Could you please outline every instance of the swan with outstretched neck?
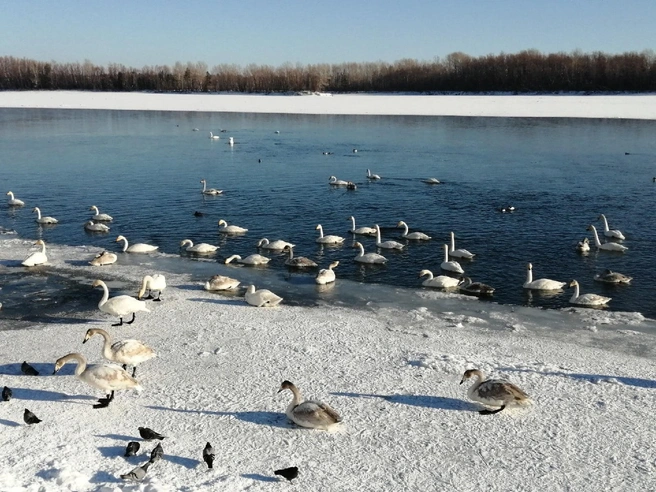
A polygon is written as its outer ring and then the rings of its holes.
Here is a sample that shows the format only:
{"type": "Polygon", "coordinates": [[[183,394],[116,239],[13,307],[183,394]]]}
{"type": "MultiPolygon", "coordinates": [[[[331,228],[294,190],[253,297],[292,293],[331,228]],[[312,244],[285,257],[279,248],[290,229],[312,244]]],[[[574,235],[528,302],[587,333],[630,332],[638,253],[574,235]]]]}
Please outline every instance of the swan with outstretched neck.
{"type": "Polygon", "coordinates": [[[622,240],[626,239],[620,230],[615,229],[611,230],[609,227],[607,220],[604,214],[600,214],[598,218],[602,220],[604,225],[604,236],[611,238],[622,240]]]}
{"type": "Polygon", "coordinates": [[[370,180],[380,180],[381,178],[379,175],[371,173],[370,169],[367,169],[367,178],[370,180]]]}
{"type": "Polygon", "coordinates": [[[532,275],[532,264],[528,263],[526,268],[527,272],[526,280],[523,286],[524,289],[535,290],[550,291],[554,291],[561,290],[567,283],[544,278],[533,280],[532,275]]]}
{"type": "Polygon", "coordinates": [[[300,390],[292,383],[286,380],[282,382],[279,393],[287,389],[291,391],[293,396],[285,412],[288,418],[296,424],[302,427],[324,430],[329,430],[338,424],[342,422],[342,418],[333,408],[326,404],[319,401],[303,400],[300,390]]]}
{"type": "Polygon", "coordinates": [[[90,206],[90,210],[94,211],[94,215],[92,216],[92,220],[97,221],[113,221],[113,217],[109,215],[104,213],[100,213],[98,207],[94,205],[90,206]]]}
{"type": "Polygon", "coordinates": [[[57,224],[58,220],[52,217],[46,216],[42,217],[40,209],[38,207],[34,207],[33,212],[37,212],[37,217],[36,222],[40,224],[57,224]]]}
{"type": "Polygon", "coordinates": [[[133,366],[132,377],[134,378],[136,374],[137,366],[146,361],[156,357],[156,352],[150,347],[138,340],[128,339],[112,343],[111,338],[108,332],[99,328],[88,329],[82,344],[90,340],[95,335],[101,335],[104,341],[101,354],[107,360],[121,364],[124,370],[129,366],[133,366]]]}
{"type": "Polygon", "coordinates": [[[404,231],[401,235],[402,238],[413,240],[430,240],[431,237],[421,232],[415,231],[417,232],[408,233],[409,229],[407,224],[403,221],[399,221],[396,227],[403,227],[404,231]]]}
{"type": "Polygon", "coordinates": [[[406,245],[396,241],[390,240],[383,242],[381,236],[380,228],[377,223],[375,226],[377,240],[376,241],[376,245],[378,248],[399,250],[404,249],[406,245]]]}
{"type": "Polygon", "coordinates": [[[601,250],[607,251],[620,252],[624,252],[628,250],[628,248],[618,243],[612,242],[607,242],[602,244],[599,239],[596,228],[592,224],[587,229],[592,231],[594,236],[595,244],[596,247],[601,250]]]}
{"type": "Polygon", "coordinates": [[[467,259],[471,259],[476,255],[465,249],[455,249],[455,237],[454,232],[450,232],[450,241],[449,256],[457,258],[467,259]]]}
{"type": "Polygon", "coordinates": [[[124,323],[131,324],[135,321],[136,312],[144,311],[145,312],[151,312],[146,306],[146,303],[127,295],[121,295],[109,298],[109,291],[107,285],[103,281],[98,279],[93,282],[92,287],[101,287],[103,290],[103,295],[98,304],[98,308],[103,312],[119,317],[119,323],[112,324],[112,326],[123,326],[123,317],[132,313],[132,320],[124,323]]]}
{"type": "Polygon", "coordinates": [[[318,267],[318,264],[312,260],[306,257],[301,256],[295,257],[293,253],[293,249],[287,246],[282,250],[288,253],[288,258],[285,262],[286,266],[294,268],[314,268],[318,267]]]}
{"type": "Polygon", "coordinates": [[[350,219],[352,226],[351,230],[349,231],[351,234],[360,235],[375,235],[377,230],[373,227],[364,227],[356,228],[355,216],[351,216],[350,219]]]}
{"type": "Polygon", "coordinates": [[[123,247],[122,251],[130,253],[144,253],[156,251],[158,248],[158,246],[151,245],[143,243],[138,243],[131,245],[128,244],[128,240],[123,235],[119,235],[114,242],[123,242],[123,247]]]}
{"type": "Polygon", "coordinates": [[[356,242],[353,244],[353,248],[359,249],[359,254],[353,260],[360,263],[371,264],[382,264],[387,262],[387,258],[379,254],[375,253],[366,253],[363,246],[360,242],[356,242]]]}
{"type": "Polygon", "coordinates": [[[321,244],[328,244],[332,245],[341,244],[345,241],[345,238],[335,235],[324,235],[322,225],[318,224],[315,229],[319,231],[319,237],[315,241],[321,244]]]}
{"type": "Polygon", "coordinates": [[[576,280],[572,280],[569,285],[569,286],[574,288],[574,292],[572,296],[569,301],[572,304],[580,305],[585,306],[604,306],[613,299],[611,298],[591,293],[588,293],[580,295],[579,292],[579,285],[576,280]]]}
{"type": "Polygon", "coordinates": [[[45,241],[38,239],[35,244],[41,246],[41,251],[36,252],[32,254],[20,264],[24,266],[30,267],[46,263],[48,260],[46,253],[45,241]]]}
{"type": "Polygon", "coordinates": [[[20,207],[25,205],[25,203],[21,200],[15,198],[13,192],[9,191],[5,194],[9,196],[8,205],[8,206],[13,207],[20,207]]]}
{"type": "Polygon", "coordinates": [[[422,281],[422,285],[426,287],[444,289],[456,288],[460,284],[460,279],[458,279],[444,275],[439,275],[438,277],[434,277],[432,271],[425,269],[419,272],[419,279],[425,276],[429,277],[422,281]]]}
{"type": "Polygon", "coordinates": [[[465,272],[461,266],[457,261],[449,260],[449,246],[446,244],[443,245],[444,257],[444,261],[441,263],[440,268],[446,271],[450,271],[456,273],[462,274],[465,272]]]}
{"type": "Polygon", "coordinates": [[[530,405],[532,402],[530,398],[525,392],[515,385],[507,381],[496,379],[486,379],[482,371],[476,369],[466,370],[459,384],[462,384],[469,379],[473,379],[475,382],[468,390],[468,397],[472,400],[480,403],[486,406],[496,408],[493,410],[480,410],[479,413],[483,415],[489,415],[499,413],[508,406],[523,406],[530,405]]]}
{"type": "MultiPolygon", "coordinates": [[[[213,188],[207,188],[206,185],[206,180],[204,179],[200,181],[203,185],[203,187],[201,191],[202,194],[207,195],[218,195],[223,193],[223,190],[221,190],[213,188]]],[[[219,139],[218,135],[216,138],[219,139]]]]}

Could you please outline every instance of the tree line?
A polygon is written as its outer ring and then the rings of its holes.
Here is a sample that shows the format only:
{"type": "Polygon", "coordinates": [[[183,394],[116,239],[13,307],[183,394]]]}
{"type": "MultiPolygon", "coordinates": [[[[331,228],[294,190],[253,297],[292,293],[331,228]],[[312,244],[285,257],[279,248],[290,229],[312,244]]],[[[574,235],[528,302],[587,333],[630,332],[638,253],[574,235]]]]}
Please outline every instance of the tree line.
{"type": "Polygon", "coordinates": [[[232,64],[217,65],[210,69],[204,62],[134,68],[112,63],[106,67],[97,65],[87,60],[83,63],[45,62],[8,56],[0,57],[0,90],[77,90],[100,91],[223,92],[259,93],[313,91],[342,92],[545,92],[573,91],[612,92],[619,91],[642,92],[656,91],[656,56],[652,50],[617,54],[572,52],[568,53],[544,54],[534,49],[512,54],[493,54],[475,57],[459,52],[427,62],[406,58],[393,63],[381,62],[302,65],[287,63],[277,67],[251,64],[244,67],[232,64]]]}

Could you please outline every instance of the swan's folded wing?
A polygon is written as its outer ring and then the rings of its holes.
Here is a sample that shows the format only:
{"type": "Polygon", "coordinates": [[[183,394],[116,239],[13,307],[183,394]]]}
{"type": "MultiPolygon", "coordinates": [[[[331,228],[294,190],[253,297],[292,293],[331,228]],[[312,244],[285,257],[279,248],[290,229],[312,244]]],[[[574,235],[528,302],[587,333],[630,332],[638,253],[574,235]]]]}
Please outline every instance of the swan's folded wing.
{"type": "Polygon", "coordinates": [[[333,409],[328,405],[322,402],[314,401],[307,401],[296,407],[294,410],[295,415],[301,419],[306,420],[313,420],[322,422],[325,425],[329,425],[343,421],[342,420],[341,416],[333,409]]]}

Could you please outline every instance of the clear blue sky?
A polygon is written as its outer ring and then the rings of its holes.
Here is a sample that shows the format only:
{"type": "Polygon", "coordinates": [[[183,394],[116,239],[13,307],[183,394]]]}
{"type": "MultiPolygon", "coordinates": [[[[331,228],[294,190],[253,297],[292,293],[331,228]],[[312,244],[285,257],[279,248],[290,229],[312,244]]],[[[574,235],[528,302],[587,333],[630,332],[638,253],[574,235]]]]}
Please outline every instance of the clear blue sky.
{"type": "Polygon", "coordinates": [[[287,62],[304,64],[379,61],[392,62],[406,57],[426,61],[458,51],[474,56],[535,49],[545,53],[576,50],[615,53],[656,49],[656,0],[403,0],[337,0],[333,1],[297,0],[180,0],[13,0],[3,2],[0,11],[0,56],[24,57],[42,61],[83,62],[86,58],[97,64],[119,63],[138,68],[148,65],[172,65],[176,62],[206,62],[209,68],[222,63],[270,65],[277,66],[287,62]]]}

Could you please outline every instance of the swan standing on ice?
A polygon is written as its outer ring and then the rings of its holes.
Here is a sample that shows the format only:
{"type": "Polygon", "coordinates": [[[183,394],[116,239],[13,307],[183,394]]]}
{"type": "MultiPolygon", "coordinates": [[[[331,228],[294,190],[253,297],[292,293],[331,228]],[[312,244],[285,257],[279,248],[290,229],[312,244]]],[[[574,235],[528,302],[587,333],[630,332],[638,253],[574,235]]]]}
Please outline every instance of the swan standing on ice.
{"type": "Polygon", "coordinates": [[[339,180],[334,176],[330,176],[329,179],[329,184],[332,186],[347,186],[349,181],[339,180]]]}
{"type": "Polygon", "coordinates": [[[449,246],[446,244],[443,245],[444,255],[444,260],[439,267],[444,270],[449,271],[460,274],[464,274],[464,271],[460,264],[457,261],[449,260],[449,246]]]}
{"type": "Polygon", "coordinates": [[[292,392],[293,396],[292,400],[286,410],[286,414],[289,419],[296,424],[302,427],[324,430],[328,430],[343,420],[337,412],[328,405],[319,401],[303,400],[300,390],[292,383],[288,381],[283,381],[278,393],[288,389],[292,392]]]}
{"type": "Polygon", "coordinates": [[[625,238],[621,231],[614,229],[613,230],[609,229],[608,223],[606,218],[604,214],[600,214],[598,218],[602,220],[604,225],[604,236],[615,239],[624,240],[625,238]]]}
{"type": "Polygon", "coordinates": [[[624,252],[629,249],[628,248],[618,243],[612,242],[607,242],[602,244],[599,239],[596,229],[592,224],[587,228],[592,231],[594,236],[595,244],[597,248],[605,251],[624,252]]]}
{"type": "Polygon", "coordinates": [[[111,315],[119,317],[120,322],[111,326],[123,326],[123,317],[132,313],[132,319],[125,324],[132,324],[136,316],[136,312],[142,311],[147,312],[151,311],[146,307],[146,303],[127,295],[122,295],[109,298],[109,291],[107,285],[101,280],[95,280],[92,285],[93,288],[100,286],[103,290],[103,295],[97,306],[101,311],[111,315]]]}
{"type": "Polygon", "coordinates": [[[576,280],[572,280],[569,285],[570,287],[574,287],[574,293],[570,299],[569,302],[573,304],[587,306],[603,306],[607,304],[612,298],[610,298],[591,293],[579,295],[579,285],[576,280]]]}
{"type": "Polygon", "coordinates": [[[90,265],[95,266],[102,266],[115,263],[118,259],[117,254],[106,251],[97,254],[89,263],[90,265]]]}
{"type": "Polygon", "coordinates": [[[524,289],[534,290],[549,291],[554,291],[561,290],[566,284],[566,282],[561,282],[544,278],[533,280],[532,275],[532,264],[528,262],[527,267],[527,274],[525,283],[523,285],[524,289]]]}
{"type": "Polygon", "coordinates": [[[471,259],[476,255],[465,249],[455,249],[455,237],[454,232],[450,232],[450,241],[449,256],[457,258],[471,259]]]}
{"type": "Polygon", "coordinates": [[[371,173],[370,169],[367,169],[367,178],[370,180],[380,180],[381,178],[379,175],[371,173]]]}
{"type": "Polygon", "coordinates": [[[351,216],[350,219],[352,224],[352,228],[348,231],[352,234],[361,235],[369,235],[371,236],[376,234],[376,229],[373,227],[364,227],[356,228],[356,225],[354,216],[351,216]]]}
{"type": "Polygon", "coordinates": [[[430,240],[431,237],[421,232],[413,232],[409,234],[408,231],[409,229],[407,225],[404,221],[399,221],[396,227],[403,227],[404,231],[401,237],[412,240],[430,240]]]}
{"type": "Polygon", "coordinates": [[[144,299],[152,299],[157,302],[161,301],[161,294],[166,288],[166,283],[165,276],[160,274],[156,274],[151,276],[149,275],[144,276],[142,280],[142,285],[140,290],[138,294],[139,301],[143,296],[146,290],[148,290],[148,296],[144,299]],[[153,290],[158,292],[157,298],[154,298],[152,294],[153,290]]]}
{"type": "MultiPolygon", "coordinates": [[[[203,179],[199,182],[203,184],[203,188],[201,191],[202,194],[207,195],[218,195],[223,193],[223,190],[220,190],[212,188],[206,188],[206,181],[207,180],[203,179]]],[[[218,136],[215,138],[219,138],[218,136]]]]}
{"type": "Polygon", "coordinates": [[[14,195],[12,191],[9,191],[5,194],[9,196],[8,205],[8,206],[13,207],[20,207],[25,205],[25,203],[21,200],[14,198],[14,195]]]}
{"type": "Polygon", "coordinates": [[[100,213],[98,207],[94,205],[90,206],[90,210],[94,211],[94,215],[92,216],[92,220],[96,221],[105,222],[113,221],[113,217],[109,215],[104,213],[100,213]]]}
{"type": "Polygon", "coordinates": [[[619,284],[627,284],[631,282],[632,278],[623,274],[606,269],[602,274],[598,274],[594,276],[594,280],[600,282],[604,283],[619,284]]]}
{"type": "Polygon", "coordinates": [[[209,139],[213,140],[217,140],[220,139],[220,136],[216,135],[213,135],[213,132],[209,132],[209,139]]]}
{"type": "Polygon", "coordinates": [[[391,240],[383,242],[381,240],[381,234],[379,225],[376,224],[375,227],[377,240],[376,241],[376,247],[384,249],[392,249],[399,250],[403,249],[407,245],[391,240]]]}
{"type": "Polygon", "coordinates": [[[265,265],[270,261],[270,258],[257,254],[253,254],[243,258],[239,255],[234,254],[227,258],[224,263],[227,264],[231,263],[234,260],[241,264],[248,265],[252,266],[265,265]]]}
{"type": "Polygon", "coordinates": [[[419,273],[419,278],[426,276],[428,276],[428,278],[422,282],[422,285],[426,287],[444,289],[456,288],[460,284],[460,279],[455,278],[443,275],[439,275],[438,277],[434,277],[432,271],[425,269],[419,273]]]}
{"type": "Polygon", "coordinates": [[[32,254],[20,264],[24,266],[29,267],[38,265],[46,263],[48,260],[46,252],[45,244],[43,240],[39,239],[34,243],[41,246],[41,252],[36,252],[32,254]]]}
{"type": "Polygon", "coordinates": [[[461,385],[468,379],[473,378],[475,382],[468,390],[468,397],[472,400],[480,403],[488,407],[495,407],[495,410],[482,410],[478,412],[482,415],[488,415],[500,412],[508,406],[513,405],[523,406],[532,404],[531,399],[525,392],[515,385],[507,381],[496,379],[486,379],[482,371],[474,369],[465,371],[460,383],[461,385]]]}
{"type": "Polygon", "coordinates": [[[360,263],[373,264],[382,264],[387,262],[387,258],[379,254],[375,253],[367,253],[365,254],[363,245],[359,242],[355,242],[352,248],[357,248],[360,250],[358,255],[353,260],[360,263]]]}
{"type": "Polygon", "coordinates": [[[459,285],[459,290],[462,292],[478,296],[483,295],[492,295],[495,289],[489,285],[479,282],[474,282],[468,277],[464,277],[459,285]]]}
{"type": "Polygon", "coordinates": [[[86,230],[90,232],[100,232],[104,233],[109,232],[110,228],[107,225],[99,223],[94,223],[91,219],[84,224],[85,231],[86,230]]]}
{"type": "Polygon", "coordinates": [[[36,222],[40,224],[57,224],[58,220],[52,217],[46,216],[42,217],[40,209],[36,206],[32,211],[37,213],[37,217],[36,222]]]}
{"type": "Polygon", "coordinates": [[[105,391],[108,397],[100,399],[100,403],[94,406],[94,408],[100,408],[107,407],[114,397],[114,392],[118,390],[133,389],[141,393],[142,388],[137,381],[119,366],[107,364],[88,365],[84,356],[79,353],[70,353],[56,361],[53,375],[58,372],[67,362],[72,361],[78,363],[74,374],[80,380],[93,387],[105,391]]]}
{"type": "Polygon", "coordinates": [[[204,285],[205,290],[210,291],[218,291],[233,290],[240,285],[240,281],[230,277],[226,276],[218,275],[213,275],[204,285]]]}
{"type": "Polygon", "coordinates": [[[121,364],[126,371],[128,366],[133,366],[132,377],[134,378],[136,374],[137,366],[142,363],[155,357],[156,353],[152,348],[137,340],[129,339],[118,341],[112,344],[109,333],[102,329],[96,328],[87,330],[83,344],[95,335],[101,335],[104,340],[102,351],[102,356],[107,360],[121,364]]]}
{"type": "Polygon", "coordinates": [[[288,258],[285,262],[285,266],[296,268],[314,268],[318,267],[318,264],[312,260],[306,257],[300,256],[294,258],[293,249],[287,246],[282,250],[288,253],[288,258]]]}
{"type": "Polygon", "coordinates": [[[339,236],[333,235],[328,235],[324,236],[323,229],[321,225],[322,224],[318,224],[315,229],[319,231],[319,237],[314,241],[321,244],[342,244],[345,240],[345,238],[339,236]]]}
{"type": "Polygon", "coordinates": [[[262,289],[256,290],[254,285],[249,285],[245,294],[245,300],[247,303],[256,307],[276,307],[283,299],[267,289],[262,289]]]}
{"type": "Polygon", "coordinates": [[[587,237],[577,243],[576,250],[581,253],[586,253],[590,251],[589,240],[587,237]]]}
{"type": "Polygon", "coordinates": [[[185,239],[180,242],[180,247],[185,249],[188,252],[199,254],[208,254],[216,252],[220,247],[205,243],[201,243],[194,245],[190,239],[185,239]]]}
{"type": "Polygon", "coordinates": [[[246,233],[249,229],[234,225],[228,225],[225,220],[221,219],[218,223],[219,228],[219,232],[230,234],[241,234],[246,233]]]}
{"type": "Polygon", "coordinates": [[[128,241],[123,235],[119,235],[115,242],[123,241],[123,252],[134,253],[144,253],[156,251],[159,247],[143,243],[137,243],[129,246],[128,241]]]}
{"type": "Polygon", "coordinates": [[[321,269],[315,278],[315,282],[320,285],[325,285],[329,283],[335,282],[336,278],[335,273],[333,269],[339,265],[339,261],[334,261],[329,265],[327,269],[321,269]]]}
{"type": "Polygon", "coordinates": [[[276,250],[281,251],[288,246],[293,248],[295,245],[285,241],[281,240],[276,240],[271,242],[266,238],[261,238],[256,245],[256,247],[269,250],[276,250]]]}

